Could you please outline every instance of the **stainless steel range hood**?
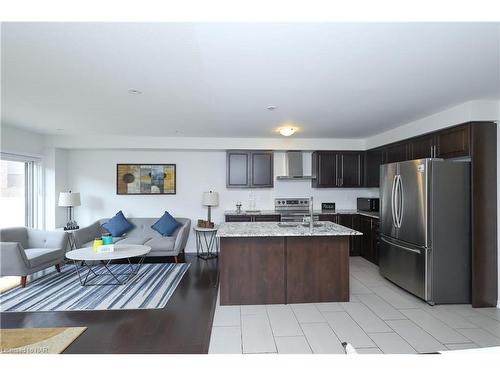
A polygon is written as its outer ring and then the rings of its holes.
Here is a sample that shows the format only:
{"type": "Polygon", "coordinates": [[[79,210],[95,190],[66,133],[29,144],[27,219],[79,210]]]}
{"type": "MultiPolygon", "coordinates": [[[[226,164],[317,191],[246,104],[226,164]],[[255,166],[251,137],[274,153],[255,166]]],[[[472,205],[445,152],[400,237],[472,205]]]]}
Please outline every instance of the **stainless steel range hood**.
{"type": "Polygon", "coordinates": [[[310,175],[306,176],[303,173],[303,155],[302,151],[286,151],[285,170],[286,175],[278,176],[277,177],[278,180],[302,180],[313,179],[314,177],[310,175]]]}

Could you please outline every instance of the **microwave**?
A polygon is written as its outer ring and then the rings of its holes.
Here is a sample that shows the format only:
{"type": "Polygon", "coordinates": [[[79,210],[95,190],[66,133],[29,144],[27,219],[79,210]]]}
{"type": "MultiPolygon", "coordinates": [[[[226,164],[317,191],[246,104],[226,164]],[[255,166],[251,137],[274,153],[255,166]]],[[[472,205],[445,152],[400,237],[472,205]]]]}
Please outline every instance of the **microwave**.
{"type": "Polygon", "coordinates": [[[357,209],[363,211],[379,212],[379,198],[357,198],[357,209]]]}

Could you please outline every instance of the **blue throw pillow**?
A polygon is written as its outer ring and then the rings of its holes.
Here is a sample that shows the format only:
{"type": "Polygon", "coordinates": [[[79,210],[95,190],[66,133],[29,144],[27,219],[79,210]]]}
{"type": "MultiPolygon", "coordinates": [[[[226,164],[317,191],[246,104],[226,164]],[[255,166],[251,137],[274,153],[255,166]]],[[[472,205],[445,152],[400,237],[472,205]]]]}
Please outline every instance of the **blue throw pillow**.
{"type": "Polygon", "coordinates": [[[166,210],[165,212],[161,218],[154,224],[150,227],[159,233],[163,236],[171,236],[175,231],[181,224],[174,219],[166,210]]]}
{"type": "Polygon", "coordinates": [[[116,215],[107,222],[101,225],[103,228],[110,233],[114,237],[119,237],[131,230],[134,226],[126,219],[120,210],[116,215]]]}

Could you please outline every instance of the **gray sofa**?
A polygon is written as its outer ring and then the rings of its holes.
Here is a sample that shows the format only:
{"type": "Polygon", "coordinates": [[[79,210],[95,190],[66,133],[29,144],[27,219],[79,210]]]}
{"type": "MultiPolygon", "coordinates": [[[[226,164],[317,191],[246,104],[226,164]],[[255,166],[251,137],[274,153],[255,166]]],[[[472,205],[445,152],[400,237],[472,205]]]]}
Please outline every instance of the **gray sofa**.
{"type": "MultiPolygon", "coordinates": [[[[113,242],[117,244],[137,244],[151,246],[151,251],[148,255],[149,257],[162,256],[173,256],[177,264],[178,261],[178,255],[184,251],[188,238],[191,224],[191,220],[187,218],[175,218],[178,222],[182,224],[171,236],[163,236],[159,233],[150,227],[159,219],[157,218],[126,218],[130,223],[134,225],[133,229],[122,237],[117,237],[113,238],[113,242]]],[[[92,246],[93,240],[106,232],[101,226],[110,219],[101,219],[90,225],[73,232],[76,248],[92,246]]]]}
{"type": "Polygon", "coordinates": [[[68,234],[63,231],[46,231],[23,227],[8,228],[0,229],[0,276],[21,276],[21,283],[23,287],[26,285],[27,276],[36,272],[52,266],[56,266],[57,271],[60,271],[59,264],[63,262],[68,242],[68,234]]]}

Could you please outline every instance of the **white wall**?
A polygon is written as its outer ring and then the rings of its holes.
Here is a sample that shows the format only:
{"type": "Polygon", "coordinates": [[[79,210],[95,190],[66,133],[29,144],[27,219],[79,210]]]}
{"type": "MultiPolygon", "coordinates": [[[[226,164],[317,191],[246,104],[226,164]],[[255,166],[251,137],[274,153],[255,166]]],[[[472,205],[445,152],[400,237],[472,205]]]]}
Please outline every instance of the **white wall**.
{"type": "Polygon", "coordinates": [[[44,137],[43,135],[17,128],[2,124],[0,128],[1,151],[4,152],[28,156],[41,157],[44,152],[44,137]]]}
{"type": "Polygon", "coordinates": [[[67,221],[67,217],[66,208],[58,207],[58,197],[60,192],[70,190],[67,184],[67,163],[68,153],[65,149],[51,148],[46,148],[44,151],[45,188],[45,212],[45,228],[50,230],[56,228],[64,227],[67,221]]]}
{"type": "MultiPolygon", "coordinates": [[[[214,190],[220,193],[220,205],[213,209],[213,221],[218,222],[223,221],[223,211],[234,209],[236,202],[241,201],[244,208],[248,207],[249,189],[229,189],[225,187],[226,175],[226,151],[179,151],[153,150],[141,151],[119,150],[67,150],[68,162],[67,188],[81,193],[82,206],[75,209],[75,215],[80,225],[87,225],[98,219],[112,216],[119,210],[123,210],[125,215],[131,217],[160,217],[166,209],[174,216],[188,217],[194,221],[200,218],[206,218],[207,210],[201,203],[202,191],[214,190]],[[148,196],[116,195],[116,163],[173,163],[177,165],[177,195],[148,196]]],[[[254,189],[257,209],[272,209],[275,197],[293,197],[314,196],[316,208],[321,208],[321,202],[336,202],[338,208],[355,208],[357,196],[378,196],[378,189],[311,189],[311,181],[275,181],[275,189],[254,189]]],[[[284,174],[284,152],[275,152],[275,175],[284,174]]],[[[195,251],[195,245],[191,234],[186,251],[195,251]]],[[[305,172],[310,172],[310,155],[304,161],[305,172]]]]}

